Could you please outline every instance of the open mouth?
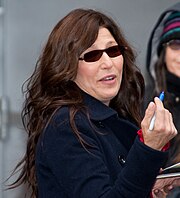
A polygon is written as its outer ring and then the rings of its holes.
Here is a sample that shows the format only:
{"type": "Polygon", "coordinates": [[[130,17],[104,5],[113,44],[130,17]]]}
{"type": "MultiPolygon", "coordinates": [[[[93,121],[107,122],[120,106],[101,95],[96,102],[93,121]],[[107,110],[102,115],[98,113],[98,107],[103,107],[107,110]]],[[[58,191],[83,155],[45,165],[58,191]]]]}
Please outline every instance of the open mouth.
{"type": "Polygon", "coordinates": [[[100,81],[109,81],[114,80],[116,76],[114,75],[110,75],[112,76],[108,76],[101,79],[100,81]]]}

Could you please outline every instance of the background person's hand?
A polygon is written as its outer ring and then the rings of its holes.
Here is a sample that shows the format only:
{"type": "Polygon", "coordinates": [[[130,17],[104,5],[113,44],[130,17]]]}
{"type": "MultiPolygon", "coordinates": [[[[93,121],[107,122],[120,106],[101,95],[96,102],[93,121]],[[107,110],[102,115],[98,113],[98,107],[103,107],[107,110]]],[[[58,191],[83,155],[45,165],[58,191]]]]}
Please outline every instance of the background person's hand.
{"type": "Polygon", "coordinates": [[[177,131],[174,125],[172,115],[167,109],[165,109],[162,102],[159,98],[155,97],[154,102],[150,102],[146,110],[144,118],[141,123],[141,125],[144,141],[145,144],[150,147],[157,150],[161,150],[171,139],[177,135],[177,131]],[[154,114],[154,112],[156,116],[155,121],[154,128],[151,132],[149,129],[149,125],[154,114]]]}
{"type": "Polygon", "coordinates": [[[172,178],[157,179],[155,183],[152,191],[153,195],[153,198],[166,198],[166,197],[170,192],[170,191],[174,189],[175,187],[180,186],[180,177],[170,177],[172,178]]]}

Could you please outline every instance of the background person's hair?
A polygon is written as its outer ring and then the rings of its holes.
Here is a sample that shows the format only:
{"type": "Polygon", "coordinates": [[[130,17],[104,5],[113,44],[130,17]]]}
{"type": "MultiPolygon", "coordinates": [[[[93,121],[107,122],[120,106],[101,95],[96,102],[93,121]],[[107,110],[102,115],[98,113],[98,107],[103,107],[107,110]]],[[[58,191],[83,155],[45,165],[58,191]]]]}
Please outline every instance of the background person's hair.
{"type": "Polygon", "coordinates": [[[174,105],[170,98],[169,100],[171,93],[170,95],[167,91],[167,67],[165,61],[165,57],[167,45],[165,44],[172,40],[178,39],[179,41],[180,37],[180,13],[179,11],[175,11],[171,13],[170,13],[168,17],[165,20],[163,24],[163,27],[161,35],[159,39],[159,43],[157,47],[158,58],[155,64],[155,79],[152,79],[155,86],[154,93],[153,93],[155,96],[161,92],[161,90],[164,90],[166,93],[166,99],[164,100],[164,104],[166,107],[174,105]]]}
{"type": "Polygon", "coordinates": [[[83,100],[80,89],[77,86],[73,81],[75,78],[77,73],[78,63],[80,55],[96,41],[100,27],[104,27],[108,29],[119,45],[127,48],[123,52],[124,61],[122,82],[121,83],[121,87],[116,97],[110,102],[110,106],[116,110],[120,115],[133,121],[135,124],[140,125],[141,118],[140,107],[144,92],[144,79],[135,64],[135,56],[130,46],[125,39],[122,32],[113,20],[102,13],[91,9],[77,9],[72,11],[60,21],[57,24],[52,31],[38,61],[34,72],[24,85],[25,102],[22,114],[22,118],[24,126],[28,134],[27,150],[23,159],[17,166],[15,170],[21,169],[21,173],[19,177],[9,188],[13,188],[22,184],[27,183],[32,191],[31,197],[37,197],[38,193],[37,184],[35,173],[35,150],[40,135],[51,119],[54,114],[61,106],[66,105],[70,106],[70,122],[75,134],[83,146],[84,142],[79,134],[74,121],[74,117],[77,111],[83,108],[83,100]]]}
{"type": "Polygon", "coordinates": [[[166,46],[164,46],[161,50],[159,57],[157,60],[157,62],[155,64],[155,75],[156,75],[154,80],[155,88],[155,93],[156,95],[161,92],[161,90],[167,91],[166,80],[166,73],[165,75],[166,69],[165,58],[165,54],[166,46]]]}

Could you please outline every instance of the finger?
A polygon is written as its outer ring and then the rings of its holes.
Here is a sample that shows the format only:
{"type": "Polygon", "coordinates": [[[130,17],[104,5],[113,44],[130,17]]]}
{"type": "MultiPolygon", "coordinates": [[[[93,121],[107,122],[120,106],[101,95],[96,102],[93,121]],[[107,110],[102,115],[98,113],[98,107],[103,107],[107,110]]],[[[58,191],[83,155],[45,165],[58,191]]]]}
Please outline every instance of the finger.
{"type": "Polygon", "coordinates": [[[154,103],[155,102],[150,102],[147,108],[145,114],[145,118],[146,116],[147,120],[151,120],[151,119],[153,116],[155,112],[156,107],[154,103]]]}
{"type": "Polygon", "coordinates": [[[166,187],[165,185],[163,189],[165,193],[169,193],[169,190],[170,192],[173,188],[173,185],[166,185],[166,187]]]}
{"type": "Polygon", "coordinates": [[[173,124],[171,118],[171,114],[170,113],[166,108],[164,111],[164,123],[166,123],[166,131],[168,131],[168,132],[173,130],[173,124]]]}
{"type": "Polygon", "coordinates": [[[171,127],[171,128],[173,132],[173,134],[174,136],[178,134],[176,133],[178,133],[176,128],[174,124],[172,115],[169,111],[169,120],[171,127]]]}
{"type": "Polygon", "coordinates": [[[152,197],[157,198],[166,198],[167,194],[167,192],[166,194],[163,190],[157,189],[156,188],[153,192],[154,196],[152,197]]]}
{"type": "Polygon", "coordinates": [[[170,129],[169,117],[168,115],[166,111],[166,110],[161,103],[163,102],[159,101],[156,104],[155,121],[154,128],[164,130],[162,129],[167,129],[167,126],[169,131],[170,129]]]}
{"type": "Polygon", "coordinates": [[[147,127],[148,129],[151,120],[155,112],[155,107],[156,109],[154,102],[150,102],[145,112],[145,115],[141,123],[141,126],[143,133],[147,127]]]}
{"type": "Polygon", "coordinates": [[[180,177],[178,177],[174,180],[173,185],[174,187],[179,186],[180,186],[180,177]]]}
{"type": "Polygon", "coordinates": [[[164,109],[164,106],[162,101],[157,97],[154,98],[154,102],[155,104],[157,109],[164,109]]]}

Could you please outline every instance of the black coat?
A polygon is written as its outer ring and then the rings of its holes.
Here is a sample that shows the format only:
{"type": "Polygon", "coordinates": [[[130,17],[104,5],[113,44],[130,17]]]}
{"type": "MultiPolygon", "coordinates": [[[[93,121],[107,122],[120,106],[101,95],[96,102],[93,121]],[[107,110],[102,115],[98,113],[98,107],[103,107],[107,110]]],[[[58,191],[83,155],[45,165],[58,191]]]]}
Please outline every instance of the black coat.
{"type": "Polygon", "coordinates": [[[115,111],[89,95],[85,94],[85,99],[84,103],[89,111],[92,124],[90,124],[86,115],[82,112],[78,112],[75,118],[77,127],[83,138],[89,146],[83,147],[73,132],[69,122],[69,111],[68,107],[63,107],[57,112],[39,140],[37,148],[36,158],[35,162],[39,195],[38,198],[127,198],[145,198],[149,196],[152,186],[159,171],[167,158],[167,153],[155,150],[143,144],[136,135],[138,128],[126,120],[120,119],[115,111]]]}

